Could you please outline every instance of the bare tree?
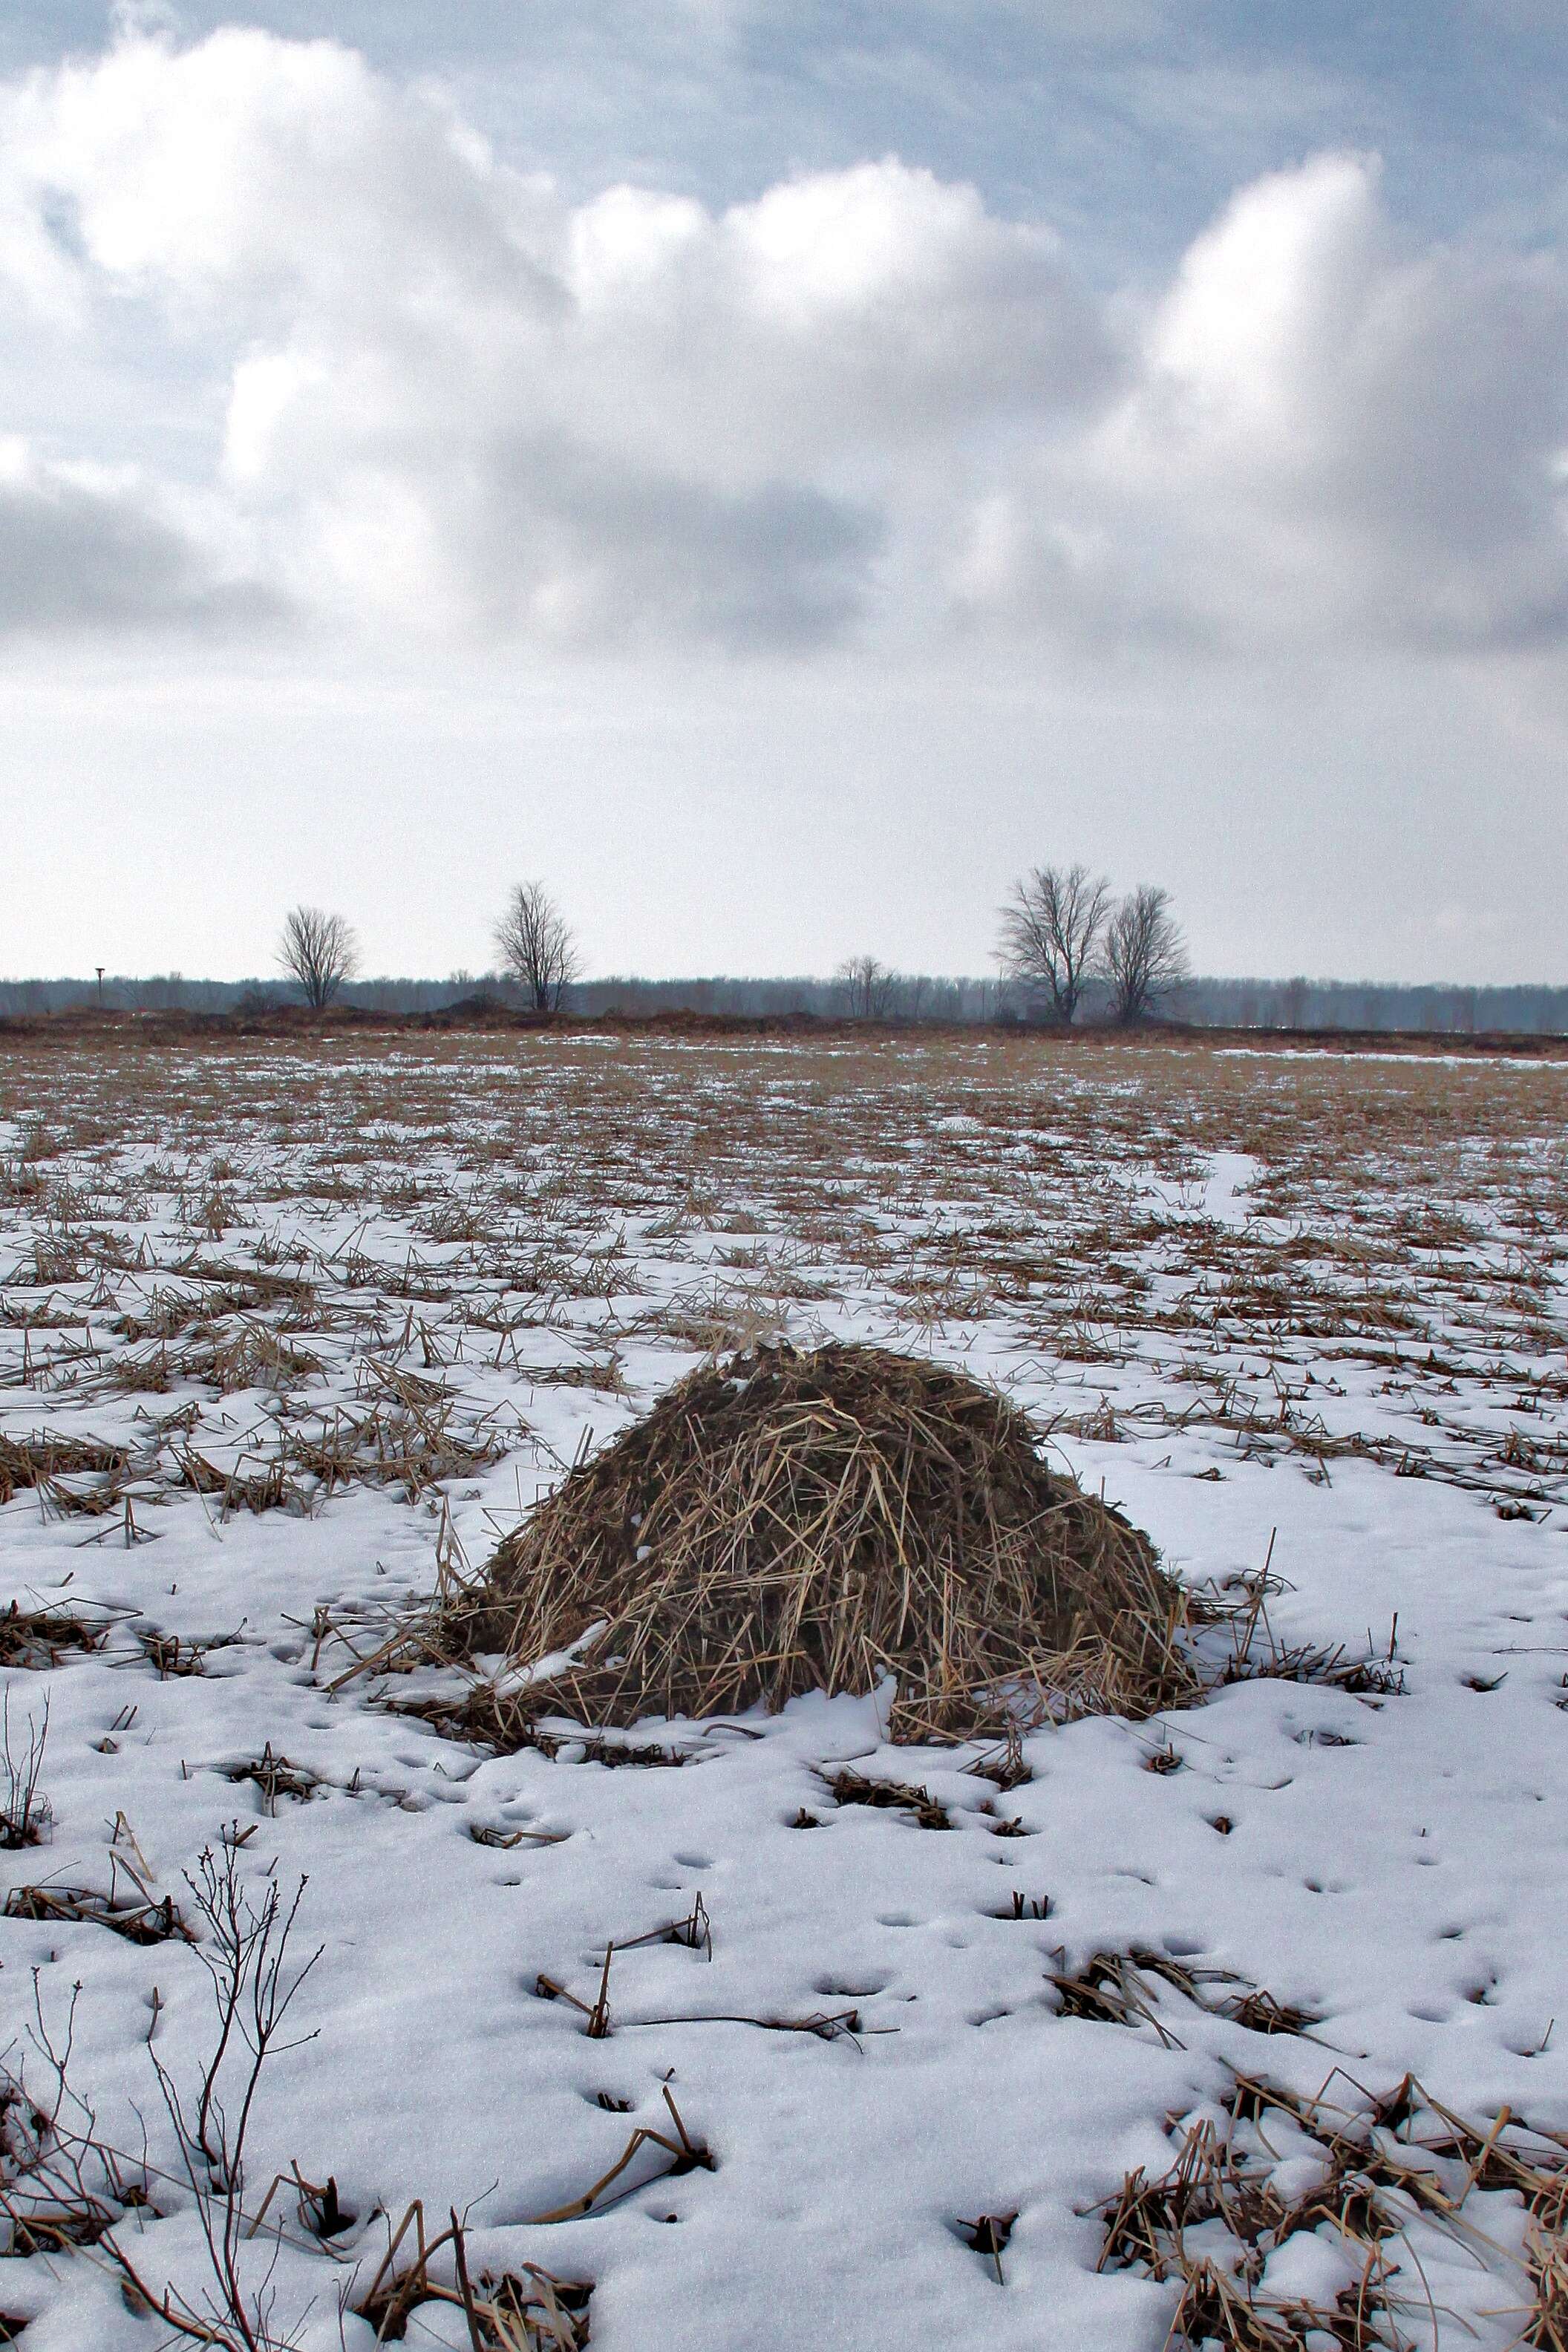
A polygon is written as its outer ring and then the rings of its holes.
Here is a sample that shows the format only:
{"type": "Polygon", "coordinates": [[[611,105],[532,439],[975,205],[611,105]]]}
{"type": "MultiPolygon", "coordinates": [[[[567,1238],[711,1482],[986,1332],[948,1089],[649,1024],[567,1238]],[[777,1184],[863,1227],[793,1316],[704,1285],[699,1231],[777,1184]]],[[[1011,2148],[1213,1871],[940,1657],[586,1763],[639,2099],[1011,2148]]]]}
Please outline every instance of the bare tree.
{"type": "Polygon", "coordinates": [[[863,954],[847,958],[837,967],[834,977],[845,989],[851,1016],[866,1019],[887,1019],[891,1013],[899,982],[899,974],[873,956],[863,954]]]}
{"type": "Polygon", "coordinates": [[[358,970],[359,951],[355,931],[343,917],[300,904],[287,915],[275,958],[280,967],[297,982],[312,1010],[321,1011],[331,1003],[342,982],[358,970]]]}
{"type": "Polygon", "coordinates": [[[1087,980],[1094,971],[1111,903],[1109,881],[1091,877],[1082,863],[1068,868],[1039,867],[1017,883],[1003,911],[998,959],[1006,975],[1047,996],[1053,1018],[1067,1025],[1074,1020],[1087,980]]]}
{"type": "Polygon", "coordinates": [[[581,958],[574,936],[542,883],[535,881],[516,884],[493,935],[505,971],[527,991],[535,1012],[559,1011],[566,989],[581,973],[581,958]]]}
{"type": "Polygon", "coordinates": [[[1145,885],[1122,898],[1111,915],[1105,935],[1105,970],[1110,984],[1114,1017],[1124,1024],[1152,1017],[1160,1004],[1188,975],[1187,953],[1181,929],[1171,910],[1168,893],[1161,887],[1145,885]]]}

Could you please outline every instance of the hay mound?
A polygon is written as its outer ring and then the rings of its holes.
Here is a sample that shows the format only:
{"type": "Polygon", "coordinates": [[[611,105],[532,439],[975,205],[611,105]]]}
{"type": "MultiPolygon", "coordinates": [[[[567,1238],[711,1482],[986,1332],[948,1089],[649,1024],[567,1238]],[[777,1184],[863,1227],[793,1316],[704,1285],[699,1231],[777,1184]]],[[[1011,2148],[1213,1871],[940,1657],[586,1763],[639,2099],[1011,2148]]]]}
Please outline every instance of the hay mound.
{"type": "Polygon", "coordinates": [[[501,1546],[482,1576],[444,1606],[433,1646],[449,1659],[502,1652],[514,1670],[574,1654],[527,1689],[522,1709],[624,1727],[649,1716],[698,1717],[782,1704],[805,1691],[869,1693],[889,1674],[897,1679],[894,1737],[950,1738],[1093,1709],[1141,1716],[1192,1697],[1197,1684],[1178,1638],[1186,1616],[1183,1591],[1160,1568],[1146,1538],[1040,1457],[1031,1423],[997,1394],[958,1371],[863,1345],[830,1345],[810,1352],[768,1348],[693,1373],[562,1484],[501,1546]]]}

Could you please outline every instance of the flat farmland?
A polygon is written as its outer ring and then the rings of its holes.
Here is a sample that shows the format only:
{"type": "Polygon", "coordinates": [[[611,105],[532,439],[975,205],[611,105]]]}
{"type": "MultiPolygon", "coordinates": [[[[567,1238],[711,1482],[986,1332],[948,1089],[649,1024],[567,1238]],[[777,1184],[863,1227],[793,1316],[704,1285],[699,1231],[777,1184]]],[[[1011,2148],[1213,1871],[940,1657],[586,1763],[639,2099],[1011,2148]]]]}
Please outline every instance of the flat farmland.
{"type": "Polygon", "coordinates": [[[1562,2168],[1568,2121],[1568,1065],[917,1034],[884,1042],[571,1035],[6,1045],[0,1056],[0,1841],[4,2323],[40,2352],[186,2341],[360,2352],[375,2343],[614,2352],[895,2347],[1562,2346],[1568,2303],[1562,2168]],[[1211,1612],[1204,1702],[1142,1721],[1077,1712],[994,1748],[889,1744],[884,1693],[797,1699],[779,1716],[646,1727],[630,1753],[568,1724],[511,1754],[452,1735],[450,1672],[410,1664],[406,1628],[475,1570],[568,1471],[710,1358],[851,1339],[961,1366],[1029,1412],[1051,1456],[1122,1510],[1211,1612]]]}

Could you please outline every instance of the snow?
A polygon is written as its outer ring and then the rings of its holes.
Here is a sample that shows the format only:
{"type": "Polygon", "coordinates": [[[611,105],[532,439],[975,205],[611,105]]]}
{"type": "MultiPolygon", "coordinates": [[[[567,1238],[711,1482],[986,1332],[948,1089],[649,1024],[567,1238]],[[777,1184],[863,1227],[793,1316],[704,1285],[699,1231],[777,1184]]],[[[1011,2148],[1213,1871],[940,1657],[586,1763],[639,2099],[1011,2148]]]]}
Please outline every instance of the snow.
{"type": "MultiPolygon", "coordinates": [[[[182,1875],[229,1832],[252,1889],[308,1880],[296,1941],[321,1952],[291,2012],[314,2038],[270,2063],[247,2172],[250,2203],[294,2160],[359,2217],[331,2249],[261,2235],[246,2255],[305,2352],[374,2342],[353,2312],[409,2202],[469,2216],[473,2265],[590,2282],[596,2352],[918,2344],[1160,2352],[1175,2290],[1099,2262],[1106,2201],[1132,2168],[1166,2168],[1186,2119],[1218,2114],[1236,2068],[1314,2094],[1337,2065],[1373,2093],[1410,2072],[1458,2112],[1568,2126],[1563,1777],[1568,1616],[1561,1074],[1323,1063],[1309,1073],[1118,1054],[1111,1085],[1045,1050],[575,1047],[505,1045],[14,1060],[0,1075],[9,1155],[0,1191],[0,1434],[58,1432],[138,1448],[133,1519],[59,1515],[26,1490],[0,1507],[0,1601],[116,1613],[103,1650],[4,1674],[13,1740],[47,1708],[50,1843],[0,1855],[0,1885],[108,1885],[118,1856],[191,1911],[182,1875]],[[1153,1724],[1086,1720],[1026,1740],[1030,1780],[1004,1794],[964,1751],[888,1748],[874,1700],[798,1701],[775,1720],[673,1731],[684,1766],[610,1768],[574,1748],[490,1758],[395,1709],[415,1685],[367,1674],[332,1686],[460,1552],[477,1562],[563,1466],[699,1360],[694,1324],[877,1338],[962,1360],[1056,1423],[1054,1443],[1201,1586],[1271,1568],[1277,1638],[1394,1655],[1403,1694],[1251,1680],[1153,1724]],[[372,1412],[391,1374],[426,1383],[465,1460],[416,1496],[362,1476],[326,1492],[293,1465],[301,1507],[245,1511],[180,1481],[184,1456],[257,1475],[287,1441],[372,1412]],[[1230,1972],[1319,2021],[1267,2038],[1157,1985],[1160,2032],[1062,2014],[1048,1977],[1134,1947],[1230,1972]],[[311,1364],[223,1393],[212,1347],[286,1319],[286,1302],[222,1307],[244,1269],[311,1283],[307,1327],[276,1335],[311,1364]],[[647,2148],[606,2210],[539,2224],[610,2168],[636,2125],[669,2131],[666,2091],[715,2166],[658,2179],[647,2148]],[[927,1788],[953,1825],[833,1801],[822,1775],[840,1763],[927,1788]],[[541,1976],[591,2005],[606,1951],[685,1917],[701,1895],[712,1953],[655,1941],[616,1950],[605,2040],[541,1976]],[[226,1777],[269,1745],[316,1782],[299,1801],[226,1777]],[[202,1673],[158,1675],[136,1637],[153,1631],[215,1645],[202,1673]],[[960,2223],[1016,2213],[999,2279],[960,2223]]],[[[37,2075],[34,2005],[58,2030],[79,1980],[71,2065],[109,2136],[177,2170],[146,2044],[186,2084],[212,2042],[212,1996],[193,1949],[10,1917],[0,1922],[6,2065],[37,2075]]],[[[28,2352],[162,2341],[90,2251],[0,2260],[0,2311],[29,2318],[28,2352]]],[[[1520,2209],[1493,2197],[1488,2250],[1422,2235],[1441,2344],[1502,2347],[1518,2334],[1520,2209]]],[[[150,2214],[117,2231],[146,2276],[201,2295],[205,2260],[190,2192],[164,2180],[150,2214]]],[[[1271,2289],[1333,2293],[1343,2249],[1298,2237],[1271,2260],[1271,2289]]],[[[426,2304],[408,2343],[466,2344],[462,2314],[426,2304]]],[[[1424,2346],[1434,2325],[1412,2270],[1399,2324],[1424,2346]]],[[[1319,2160],[1301,2135],[1276,2137],[1288,2185],[1319,2160]]]]}
{"type": "Polygon", "coordinates": [[[1260,1171],[1258,1161],[1250,1153],[1220,1151],[1210,1154],[1198,1177],[1174,1182],[1150,1172],[1139,1188],[1142,1194],[1153,1201],[1169,1216],[1187,1216],[1230,1227],[1246,1224],[1252,1213],[1248,1194],[1260,1171]]]}

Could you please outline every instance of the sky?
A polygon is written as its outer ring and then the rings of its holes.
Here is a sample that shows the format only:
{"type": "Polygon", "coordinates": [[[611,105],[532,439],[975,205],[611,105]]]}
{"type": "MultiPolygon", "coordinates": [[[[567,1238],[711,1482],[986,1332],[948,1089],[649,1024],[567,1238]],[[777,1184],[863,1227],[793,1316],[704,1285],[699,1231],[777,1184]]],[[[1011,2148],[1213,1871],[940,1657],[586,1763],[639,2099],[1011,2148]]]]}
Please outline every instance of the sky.
{"type": "Polygon", "coordinates": [[[912,971],[984,971],[1008,886],[1031,866],[1082,860],[1121,887],[1165,885],[1202,971],[1484,982],[1568,980],[1568,26],[1559,0],[453,0],[217,7],[2,0],[0,53],[0,974],[267,971],[286,908],[301,899],[349,916],[369,971],[439,975],[491,962],[490,925],[514,880],[544,879],[598,973],[820,972],[861,951],[912,971]]]}

